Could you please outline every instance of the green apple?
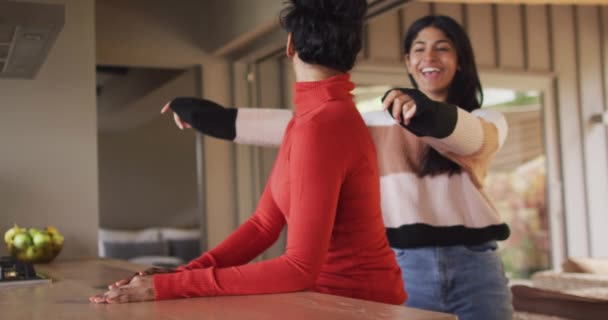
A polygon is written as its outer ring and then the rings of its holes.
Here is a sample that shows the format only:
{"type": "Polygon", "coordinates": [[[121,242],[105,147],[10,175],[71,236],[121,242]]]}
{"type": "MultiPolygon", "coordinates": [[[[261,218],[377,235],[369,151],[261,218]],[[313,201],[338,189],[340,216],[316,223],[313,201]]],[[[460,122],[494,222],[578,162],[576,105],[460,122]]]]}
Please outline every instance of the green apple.
{"type": "Polygon", "coordinates": [[[4,235],[4,239],[5,243],[9,244],[12,243],[13,239],[13,238],[20,230],[18,229],[20,229],[15,223],[14,227],[11,228],[6,231],[4,235]]]}
{"type": "Polygon", "coordinates": [[[48,245],[51,244],[51,236],[47,233],[43,231],[36,233],[32,238],[34,246],[39,247],[43,247],[48,245]]]}
{"type": "Polygon", "coordinates": [[[28,260],[32,260],[36,259],[39,253],[38,249],[35,247],[30,246],[30,247],[27,248],[25,252],[25,258],[28,260]]]}
{"type": "Polygon", "coordinates": [[[63,245],[64,241],[64,236],[58,233],[52,235],[52,242],[57,245],[63,245]]]}
{"type": "Polygon", "coordinates": [[[32,240],[29,235],[30,234],[24,233],[17,233],[13,238],[13,245],[18,249],[24,249],[28,247],[32,244],[32,240]]]}
{"type": "Polygon", "coordinates": [[[41,232],[42,231],[36,228],[29,228],[28,231],[28,233],[32,239],[33,239],[35,235],[41,232]]]}

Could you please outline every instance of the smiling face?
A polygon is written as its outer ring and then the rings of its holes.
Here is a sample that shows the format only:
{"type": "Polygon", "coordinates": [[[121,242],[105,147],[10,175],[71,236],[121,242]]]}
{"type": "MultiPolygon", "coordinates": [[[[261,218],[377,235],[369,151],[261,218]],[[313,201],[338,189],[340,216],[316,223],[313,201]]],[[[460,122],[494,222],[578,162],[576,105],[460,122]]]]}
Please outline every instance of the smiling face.
{"type": "Polygon", "coordinates": [[[406,65],[409,73],[415,80],[419,89],[433,100],[446,101],[450,85],[458,68],[458,57],[454,45],[449,39],[440,29],[431,26],[425,28],[420,31],[414,40],[408,53],[405,54],[406,65]]]}

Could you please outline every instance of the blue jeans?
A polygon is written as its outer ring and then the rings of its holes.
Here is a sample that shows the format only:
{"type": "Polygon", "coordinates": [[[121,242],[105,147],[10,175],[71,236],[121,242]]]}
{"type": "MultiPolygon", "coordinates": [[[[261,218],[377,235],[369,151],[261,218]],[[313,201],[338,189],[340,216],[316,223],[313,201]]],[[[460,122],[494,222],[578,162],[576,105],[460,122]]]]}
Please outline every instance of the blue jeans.
{"type": "Polygon", "coordinates": [[[470,246],[427,247],[411,249],[394,249],[398,263],[401,268],[406,291],[409,295],[405,306],[435,311],[456,314],[460,320],[511,320],[513,311],[510,291],[501,261],[496,252],[497,244],[492,241],[480,245],[470,246]]]}

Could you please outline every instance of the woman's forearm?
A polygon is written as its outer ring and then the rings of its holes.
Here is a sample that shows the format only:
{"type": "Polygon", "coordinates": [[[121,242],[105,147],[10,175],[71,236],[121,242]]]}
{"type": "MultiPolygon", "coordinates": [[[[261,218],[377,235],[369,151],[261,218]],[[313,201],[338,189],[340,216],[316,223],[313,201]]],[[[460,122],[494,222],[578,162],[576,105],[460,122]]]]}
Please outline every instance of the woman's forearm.
{"type": "Polygon", "coordinates": [[[181,120],[189,124],[200,133],[217,138],[232,141],[241,144],[261,146],[279,147],[282,141],[285,129],[293,115],[292,111],[285,109],[257,108],[226,108],[210,100],[188,97],[179,97],[170,102],[171,109],[179,116],[181,120]]]}

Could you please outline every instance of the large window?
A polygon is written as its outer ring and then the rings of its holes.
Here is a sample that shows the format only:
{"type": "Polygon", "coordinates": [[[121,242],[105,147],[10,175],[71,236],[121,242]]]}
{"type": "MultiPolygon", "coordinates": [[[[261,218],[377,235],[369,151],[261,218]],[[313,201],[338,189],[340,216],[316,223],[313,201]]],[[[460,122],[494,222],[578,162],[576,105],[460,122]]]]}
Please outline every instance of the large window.
{"type": "Polygon", "coordinates": [[[546,160],[544,148],[541,96],[538,91],[521,91],[491,88],[484,90],[485,98],[484,108],[496,109],[504,114],[509,126],[509,133],[503,147],[496,156],[488,173],[485,183],[485,189],[499,213],[511,229],[511,236],[505,241],[500,243],[500,252],[507,275],[511,278],[528,278],[533,272],[550,268],[550,249],[546,186],[546,160]]]}

